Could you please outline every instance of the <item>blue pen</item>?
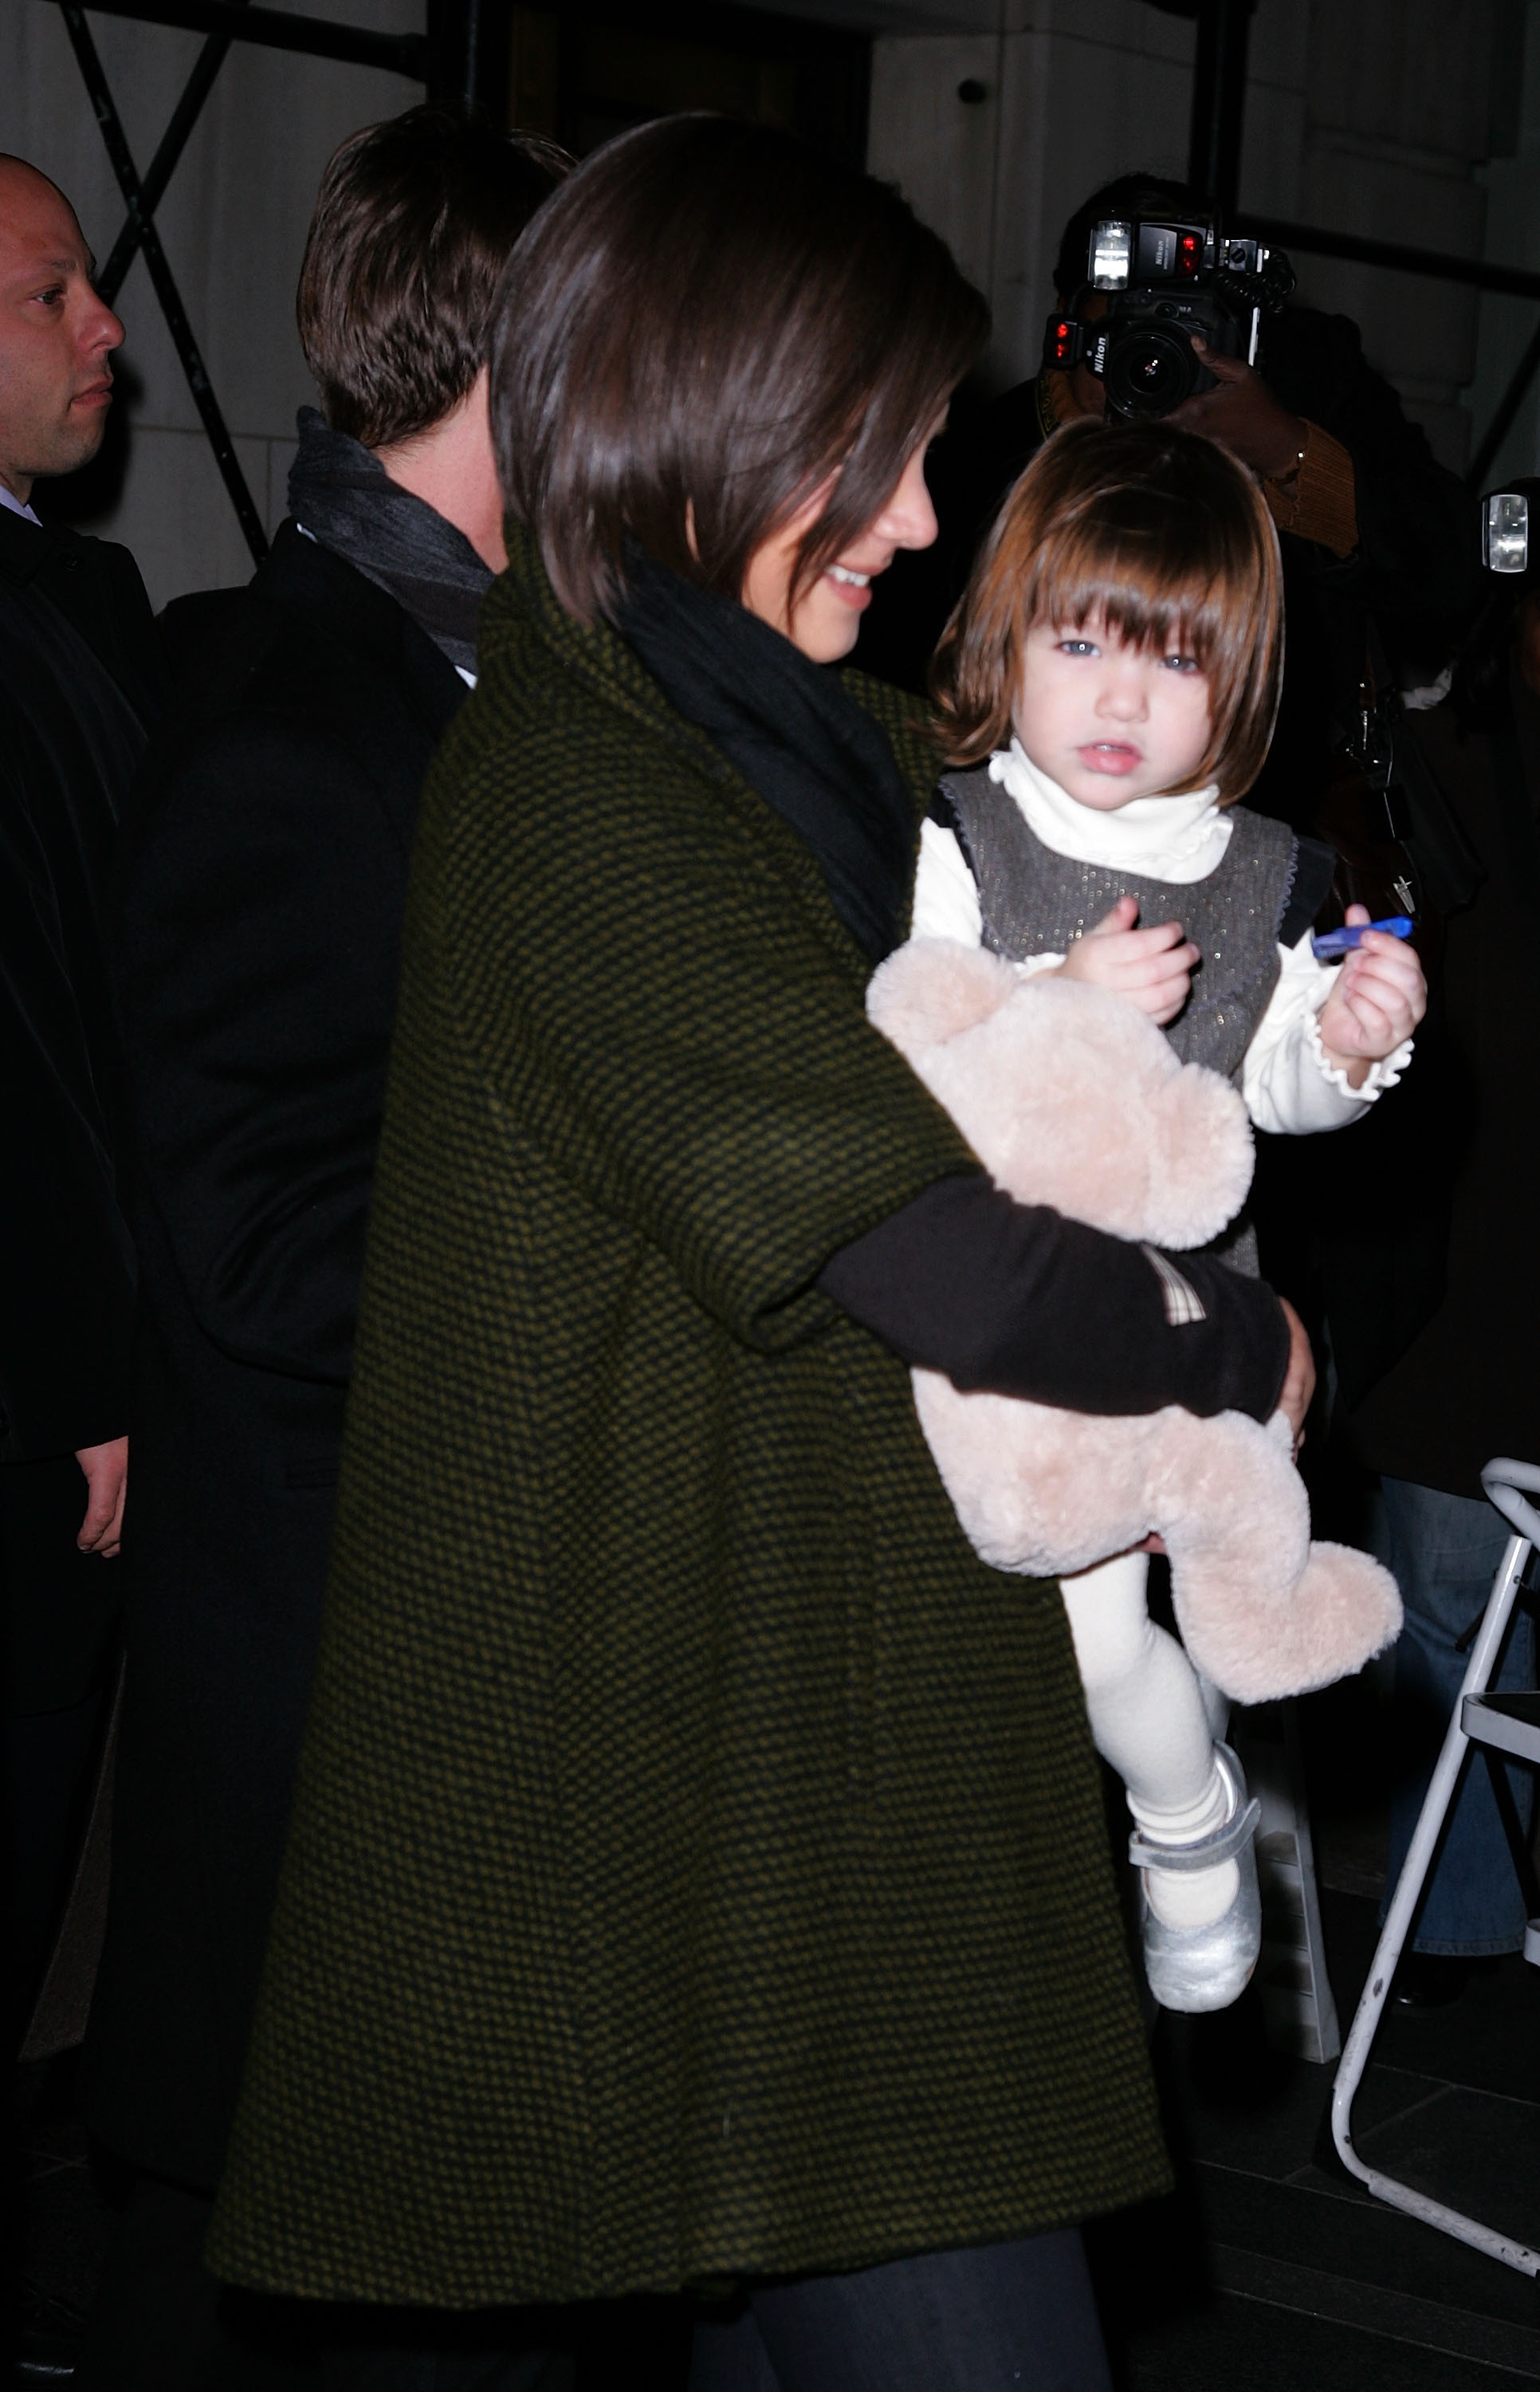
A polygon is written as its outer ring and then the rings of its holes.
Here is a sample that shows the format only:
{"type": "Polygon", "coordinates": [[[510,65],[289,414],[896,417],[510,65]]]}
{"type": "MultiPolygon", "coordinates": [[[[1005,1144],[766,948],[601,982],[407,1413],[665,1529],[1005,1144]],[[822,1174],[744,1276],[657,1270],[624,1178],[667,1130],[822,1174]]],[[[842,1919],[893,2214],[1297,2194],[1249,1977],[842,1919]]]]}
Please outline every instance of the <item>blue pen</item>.
{"type": "Polygon", "coordinates": [[[1412,918],[1402,914],[1369,923],[1342,929],[1312,939],[1313,953],[1316,960],[1326,961],[1336,959],[1359,947],[1365,930],[1374,930],[1405,941],[1415,928],[1412,918]]]}

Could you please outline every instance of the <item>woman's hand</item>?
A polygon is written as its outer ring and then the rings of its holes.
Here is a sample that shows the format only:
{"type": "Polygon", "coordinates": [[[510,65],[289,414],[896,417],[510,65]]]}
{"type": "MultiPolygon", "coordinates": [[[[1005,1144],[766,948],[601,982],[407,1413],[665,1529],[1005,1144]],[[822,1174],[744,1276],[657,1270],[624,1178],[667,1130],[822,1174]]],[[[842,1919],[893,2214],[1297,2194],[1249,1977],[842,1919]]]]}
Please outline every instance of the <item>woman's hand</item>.
{"type": "Polygon", "coordinates": [[[1304,1424],[1315,1390],[1315,1372],[1310,1338],[1293,1306],[1283,1297],[1278,1300],[1288,1329],[1290,1343],[1285,1379],[1278,1398],[1278,1407],[1288,1417],[1294,1436],[1294,1450],[1296,1457],[1303,1441],[1304,1424]]]}
{"type": "Polygon", "coordinates": [[[1200,949],[1186,940],[1181,923],[1171,922],[1150,929],[1137,930],[1138,900],[1125,895],[1103,919],[1072,944],[1064,964],[1057,968],[1061,976],[1122,993],[1159,1025],[1166,1025],[1181,1012],[1190,991],[1192,968],[1200,960],[1200,949]]]}
{"type": "MultiPolygon", "coordinates": [[[[1344,1072],[1351,1086],[1361,1087],[1373,1062],[1389,1058],[1413,1033],[1426,1011],[1427,987],[1420,962],[1414,950],[1390,933],[1371,931],[1340,967],[1332,992],[1319,1010],[1318,1020],[1322,1045],[1328,1061],[1344,1072]]],[[[1361,904],[1348,907],[1345,919],[1350,927],[1369,922],[1368,909],[1361,904]]]]}

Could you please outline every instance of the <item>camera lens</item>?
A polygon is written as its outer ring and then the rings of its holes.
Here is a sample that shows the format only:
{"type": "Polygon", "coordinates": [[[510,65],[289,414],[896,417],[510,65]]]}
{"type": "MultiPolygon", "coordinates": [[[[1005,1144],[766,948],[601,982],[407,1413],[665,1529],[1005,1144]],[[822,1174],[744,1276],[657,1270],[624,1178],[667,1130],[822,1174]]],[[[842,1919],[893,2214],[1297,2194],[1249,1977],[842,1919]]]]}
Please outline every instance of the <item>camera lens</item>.
{"type": "Polygon", "coordinates": [[[1121,416],[1157,417],[1168,412],[1194,393],[1200,368],[1185,335],[1147,322],[1132,327],[1110,345],[1103,371],[1109,406],[1121,416]]]}

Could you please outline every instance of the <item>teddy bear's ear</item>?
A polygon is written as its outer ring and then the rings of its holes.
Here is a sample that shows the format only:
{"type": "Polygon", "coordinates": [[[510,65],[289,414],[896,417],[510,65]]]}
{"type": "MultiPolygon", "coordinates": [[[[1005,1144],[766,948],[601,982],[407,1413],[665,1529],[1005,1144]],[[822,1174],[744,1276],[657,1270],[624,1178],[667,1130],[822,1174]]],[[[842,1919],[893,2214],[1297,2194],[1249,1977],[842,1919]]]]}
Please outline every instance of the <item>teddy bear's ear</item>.
{"type": "Polygon", "coordinates": [[[919,937],[899,947],[877,968],[867,987],[866,1006],[870,1020],[908,1058],[946,1042],[990,1017],[1004,1004],[1019,982],[1012,965],[987,951],[947,940],[919,937]]]}

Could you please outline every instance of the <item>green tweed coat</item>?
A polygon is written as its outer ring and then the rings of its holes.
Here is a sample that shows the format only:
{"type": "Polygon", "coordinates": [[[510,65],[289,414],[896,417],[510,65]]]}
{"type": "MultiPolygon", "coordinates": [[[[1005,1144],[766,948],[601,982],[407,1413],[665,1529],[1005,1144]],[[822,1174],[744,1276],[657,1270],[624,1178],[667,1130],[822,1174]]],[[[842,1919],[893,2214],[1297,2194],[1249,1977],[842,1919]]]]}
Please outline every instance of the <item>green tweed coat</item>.
{"type": "MultiPolygon", "coordinates": [[[[620,2294],[752,2274],[852,2268],[910,2252],[1043,2230],[1156,2192],[1167,2182],[1077,1673],[1057,1590],[988,1570],[966,1545],[915,1422],[907,1371],[815,1288],[827,1256],[970,1157],[954,1128],[863,1017],[864,968],[799,840],[663,696],[615,635],[568,619],[524,542],[485,610],[481,680],[430,774],[416,858],[322,1655],[263,1996],[210,2257],[226,2279],[303,2295],[462,2307],[620,2294]]],[[[851,680],[892,734],[921,811],[935,768],[895,694],[851,680]]]]}

